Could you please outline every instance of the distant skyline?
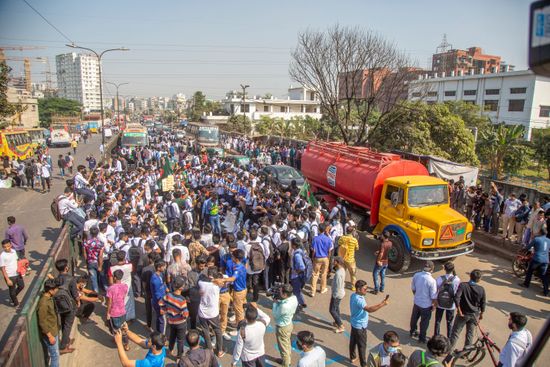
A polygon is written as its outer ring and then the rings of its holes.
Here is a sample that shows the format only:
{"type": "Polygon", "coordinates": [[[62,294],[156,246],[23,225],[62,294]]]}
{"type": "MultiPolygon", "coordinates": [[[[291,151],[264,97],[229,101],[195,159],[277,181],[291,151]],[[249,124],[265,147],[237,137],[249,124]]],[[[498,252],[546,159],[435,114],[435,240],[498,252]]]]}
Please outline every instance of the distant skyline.
{"type": "MultiPolygon", "coordinates": [[[[250,85],[248,93],[255,96],[270,93],[278,97],[285,97],[289,86],[298,84],[291,80],[288,73],[290,54],[296,45],[298,32],[308,29],[323,30],[335,24],[359,26],[376,31],[408,53],[416,66],[426,68],[444,33],[453,48],[463,49],[474,46],[482,47],[484,53],[501,56],[503,60],[521,70],[527,69],[529,0],[465,0],[459,3],[445,0],[387,1],[354,0],[332,1],[281,0],[270,5],[248,0],[230,2],[213,0],[203,2],[166,0],[152,3],[141,0],[126,0],[112,1],[26,0],[72,41],[79,45],[98,50],[123,46],[130,48],[129,52],[114,52],[105,55],[102,63],[104,81],[129,84],[120,88],[121,96],[170,96],[182,92],[189,97],[197,90],[203,91],[209,99],[221,99],[229,90],[238,90],[241,83],[250,85]]],[[[77,51],[65,46],[69,42],[20,0],[0,0],[0,46],[38,46],[43,48],[21,51],[5,51],[8,58],[31,57],[32,83],[45,82],[45,63],[33,62],[32,57],[48,57],[53,81],[55,81],[55,55],[77,51]]],[[[16,76],[22,75],[22,62],[8,61],[16,76]]],[[[116,93],[114,87],[104,84],[105,95],[111,96],[116,93]]]]}

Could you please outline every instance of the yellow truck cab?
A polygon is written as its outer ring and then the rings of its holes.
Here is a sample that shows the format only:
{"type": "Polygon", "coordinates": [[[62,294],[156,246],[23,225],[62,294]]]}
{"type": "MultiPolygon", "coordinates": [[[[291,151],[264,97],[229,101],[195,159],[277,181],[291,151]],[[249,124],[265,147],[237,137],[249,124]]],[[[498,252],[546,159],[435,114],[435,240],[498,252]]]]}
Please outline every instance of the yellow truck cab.
{"type": "Polygon", "coordinates": [[[471,239],[473,226],[464,216],[450,207],[448,186],[446,182],[438,178],[429,176],[401,176],[386,179],[383,186],[378,215],[379,219],[373,233],[378,234],[385,230],[389,231],[393,234],[392,241],[394,245],[390,253],[390,268],[394,267],[403,270],[409,266],[411,257],[434,260],[451,258],[473,252],[474,244],[471,239]]]}

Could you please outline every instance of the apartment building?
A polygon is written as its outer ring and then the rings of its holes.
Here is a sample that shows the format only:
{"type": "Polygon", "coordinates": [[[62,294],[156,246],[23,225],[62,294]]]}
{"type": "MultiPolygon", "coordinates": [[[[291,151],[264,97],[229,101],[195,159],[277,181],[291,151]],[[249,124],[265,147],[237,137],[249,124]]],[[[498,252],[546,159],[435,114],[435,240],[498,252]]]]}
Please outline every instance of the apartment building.
{"type": "Polygon", "coordinates": [[[77,101],[81,103],[85,112],[100,111],[101,107],[100,99],[99,70],[100,66],[95,55],[72,53],[56,55],[56,70],[58,85],[58,96],[77,101]]]}
{"type": "Polygon", "coordinates": [[[501,56],[484,54],[482,49],[479,47],[471,47],[466,50],[452,49],[437,53],[432,55],[432,70],[434,73],[450,75],[453,71],[457,76],[459,72],[466,74],[473,70],[475,74],[479,74],[483,70],[487,73],[496,73],[501,71],[501,56]]]}

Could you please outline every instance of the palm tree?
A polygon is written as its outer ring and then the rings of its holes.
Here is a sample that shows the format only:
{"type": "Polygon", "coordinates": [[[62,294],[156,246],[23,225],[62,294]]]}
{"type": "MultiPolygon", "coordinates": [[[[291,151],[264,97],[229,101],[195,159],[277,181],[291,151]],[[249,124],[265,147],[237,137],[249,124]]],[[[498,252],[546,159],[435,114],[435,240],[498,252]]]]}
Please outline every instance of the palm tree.
{"type": "Polygon", "coordinates": [[[501,176],[504,160],[507,156],[515,153],[523,143],[524,129],[523,125],[507,125],[503,124],[494,125],[480,133],[481,137],[478,144],[478,152],[484,159],[484,161],[489,163],[492,177],[496,179],[501,176]]]}

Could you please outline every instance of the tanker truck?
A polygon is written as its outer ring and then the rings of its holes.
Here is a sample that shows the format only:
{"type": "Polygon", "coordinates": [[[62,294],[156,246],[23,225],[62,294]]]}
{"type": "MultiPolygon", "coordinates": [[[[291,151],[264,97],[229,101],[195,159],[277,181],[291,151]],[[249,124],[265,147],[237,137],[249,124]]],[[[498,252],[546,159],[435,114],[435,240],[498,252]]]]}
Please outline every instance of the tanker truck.
{"type": "Polygon", "coordinates": [[[450,207],[448,185],[441,179],[430,176],[425,166],[418,162],[404,159],[396,154],[374,152],[364,147],[353,147],[340,143],[315,141],[308,144],[302,156],[301,170],[316,196],[322,197],[333,206],[339,197],[349,204],[348,212],[360,230],[364,230],[376,235],[386,230],[390,232],[393,245],[389,255],[389,267],[393,272],[407,271],[412,258],[427,260],[436,260],[449,259],[472,252],[474,248],[472,238],[473,226],[464,216],[450,207]]]}

